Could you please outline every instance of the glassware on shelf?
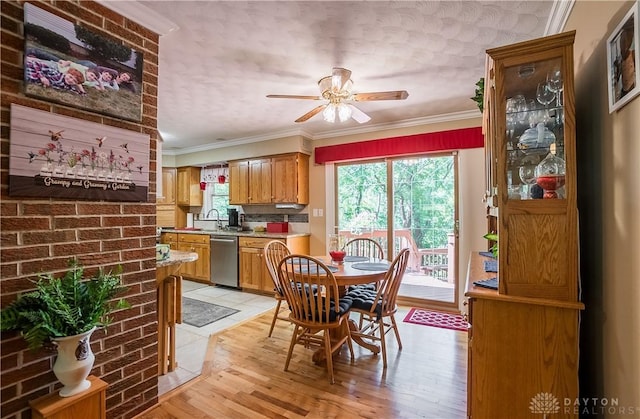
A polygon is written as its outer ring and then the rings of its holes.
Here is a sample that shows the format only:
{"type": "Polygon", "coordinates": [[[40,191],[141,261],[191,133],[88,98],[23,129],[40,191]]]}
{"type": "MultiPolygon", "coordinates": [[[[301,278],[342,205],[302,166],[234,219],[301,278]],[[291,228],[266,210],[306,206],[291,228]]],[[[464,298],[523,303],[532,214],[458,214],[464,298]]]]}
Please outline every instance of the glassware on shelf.
{"type": "Polygon", "coordinates": [[[563,84],[562,72],[559,66],[555,66],[548,74],[547,78],[549,87],[554,93],[556,97],[556,104],[558,107],[562,106],[561,97],[562,96],[563,84]]]}
{"type": "Polygon", "coordinates": [[[545,106],[545,107],[552,103],[556,97],[555,93],[551,89],[548,83],[545,81],[538,84],[536,94],[536,98],[538,102],[545,106]]]}
{"type": "Polygon", "coordinates": [[[535,172],[536,164],[527,163],[519,167],[519,174],[520,178],[524,184],[524,187],[522,188],[521,195],[522,199],[531,199],[530,190],[532,185],[536,183],[536,179],[535,172]]]}
{"type": "Polygon", "coordinates": [[[565,182],[566,166],[565,161],[556,155],[555,143],[550,145],[550,153],[536,166],[535,171],[536,183],[544,190],[543,198],[548,199],[554,199],[558,198],[557,190],[564,186],[565,182]]]}
{"type": "Polygon", "coordinates": [[[548,152],[548,148],[556,139],[555,134],[546,127],[543,122],[538,122],[535,127],[527,129],[520,137],[518,143],[518,148],[525,154],[534,154],[543,155],[548,152]]]}

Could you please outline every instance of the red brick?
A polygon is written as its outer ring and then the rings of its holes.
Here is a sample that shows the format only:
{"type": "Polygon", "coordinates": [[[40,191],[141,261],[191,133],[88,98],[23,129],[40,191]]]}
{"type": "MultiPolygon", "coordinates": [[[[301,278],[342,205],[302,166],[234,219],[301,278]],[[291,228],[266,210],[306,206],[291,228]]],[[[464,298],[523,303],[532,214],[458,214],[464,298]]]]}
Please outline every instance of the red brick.
{"type": "Polygon", "coordinates": [[[22,242],[25,245],[30,245],[60,242],[65,242],[72,241],[76,239],[75,231],[71,230],[56,230],[52,231],[26,232],[21,234],[22,242]]]}
{"type": "Polygon", "coordinates": [[[4,233],[0,233],[0,244],[2,247],[6,247],[15,246],[18,244],[18,233],[6,233],[2,232],[4,233]]]}
{"type": "Polygon", "coordinates": [[[76,215],[76,208],[75,204],[55,203],[55,204],[47,202],[29,202],[21,205],[22,215],[26,216],[37,215],[76,215]]]}
{"type": "Polygon", "coordinates": [[[102,217],[102,224],[104,227],[119,226],[140,226],[141,221],[139,216],[130,216],[126,217],[122,216],[108,217],[102,217]]]}
{"type": "Polygon", "coordinates": [[[87,253],[96,253],[101,250],[101,246],[99,241],[88,242],[84,241],[82,242],[61,244],[59,245],[54,245],[52,252],[53,256],[58,256],[87,253]]]}
{"type": "Polygon", "coordinates": [[[31,261],[20,264],[20,271],[22,275],[30,275],[44,273],[52,273],[55,277],[60,275],[68,268],[69,260],[74,256],[70,255],[63,255],[62,257],[54,258],[49,258],[31,261]]]}
{"type": "Polygon", "coordinates": [[[90,228],[94,228],[101,227],[101,218],[97,216],[93,217],[80,216],[76,217],[55,217],[53,220],[53,225],[55,229],[71,229],[90,228]]]}
{"type": "Polygon", "coordinates": [[[146,226],[142,227],[123,227],[123,237],[134,237],[151,236],[155,237],[156,233],[156,229],[155,226],[146,226]]]}
{"type": "Polygon", "coordinates": [[[144,205],[128,205],[124,206],[123,210],[123,214],[156,214],[156,208],[155,204],[146,204],[144,205]]]}
{"type": "Polygon", "coordinates": [[[122,237],[121,234],[120,229],[116,227],[114,227],[107,229],[86,229],[78,231],[78,239],[82,241],[89,240],[101,240],[118,239],[122,237]]]}
{"type": "Polygon", "coordinates": [[[8,248],[3,248],[0,255],[0,259],[2,263],[21,261],[27,257],[31,259],[35,259],[46,258],[50,256],[48,246],[22,246],[24,247],[8,248]]]}
{"type": "Polygon", "coordinates": [[[50,217],[2,217],[0,220],[0,231],[19,231],[34,230],[38,229],[43,230],[47,230],[51,228],[50,217]]]}
{"type": "Polygon", "coordinates": [[[89,215],[120,214],[121,206],[117,204],[107,204],[85,203],[78,203],[77,206],[77,215],[89,215]]]}

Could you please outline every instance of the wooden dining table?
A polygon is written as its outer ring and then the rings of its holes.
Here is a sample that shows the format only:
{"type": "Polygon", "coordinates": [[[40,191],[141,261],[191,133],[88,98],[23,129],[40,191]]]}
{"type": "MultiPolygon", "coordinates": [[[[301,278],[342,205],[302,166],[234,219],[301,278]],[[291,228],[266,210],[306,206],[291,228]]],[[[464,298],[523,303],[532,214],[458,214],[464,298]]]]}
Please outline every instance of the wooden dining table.
{"type": "MultiPolygon", "coordinates": [[[[330,268],[335,278],[340,291],[340,295],[345,295],[349,285],[359,285],[378,282],[383,279],[391,263],[384,259],[375,259],[363,258],[359,260],[350,261],[349,256],[345,257],[346,260],[342,262],[333,262],[331,256],[328,255],[324,256],[313,256],[330,268]],[[359,269],[353,266],[359,263],[383,263],[387,267],[381,270],[359,269]]],[[[366,341],[359,336],[352,336],[352,341],[361,346],[377,354],[381,351],[380,346],[366,341]]],[[[315,363],[318,363],[325,359],[324,350],[321,348],[314,353],[312,358],[315,363]]],[[[359,330],[358,324],[351,318],[347,323],[350,330],[355,331],[359,330]]],[[[346,330],[337,330],[330,333],[336,333],[345,334],[346,330]]]]}

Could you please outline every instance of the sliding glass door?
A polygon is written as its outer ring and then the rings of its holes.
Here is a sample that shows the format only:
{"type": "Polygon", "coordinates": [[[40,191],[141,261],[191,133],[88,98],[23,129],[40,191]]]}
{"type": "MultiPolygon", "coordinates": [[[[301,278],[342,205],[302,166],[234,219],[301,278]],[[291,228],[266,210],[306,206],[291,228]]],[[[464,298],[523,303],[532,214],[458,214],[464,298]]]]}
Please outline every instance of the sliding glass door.
{"type": "Polygon", "coordinates": [[[439,306],[457,305],[456,238],[456,222],[457,218],[456,187],[457,158],[455,154],[425,155],[336,165],[336,212],[339,232],[346,239],[358,237],[370,237],[380,242],[388,259],[392,260],[400,249],[409,247],[411,254],[409,263],[399,294],[404,300],[439,306]]]}

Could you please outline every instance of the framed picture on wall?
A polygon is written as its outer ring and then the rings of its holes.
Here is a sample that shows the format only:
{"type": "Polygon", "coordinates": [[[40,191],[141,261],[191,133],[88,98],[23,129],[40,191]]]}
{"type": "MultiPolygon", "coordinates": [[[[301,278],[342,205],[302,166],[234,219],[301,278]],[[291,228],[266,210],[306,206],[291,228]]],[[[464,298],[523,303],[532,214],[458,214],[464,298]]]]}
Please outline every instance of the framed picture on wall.
{"type": "Polygon", "coordinates": [[[609,111],[611,113],[619,109],[640,93],[640,54],[638,54],[638,47],[640,43],[639,26],[639,4],[637,0],[607,39],[607,56],[609,111]]]}
{"type": "Polygon", "coordinates": [[[24,3],[24,26],[25,40],[24,63],[24,89],[26,95],[132,121],[140,122],[142,113],[142,88],[143,54],[125,45],[117,39],[101,35],[93,29],[70,21],[53,14],[30,3],[24,3]]]}
{"type": "Polygon", "coordinates": [[[146,202],[148,198],[150,135],[142,133],[22,106],[14,103],[10,109],[9,192],[10,196],[43,198],[47,197],[99,201],[125,201],[146,202]]]}

